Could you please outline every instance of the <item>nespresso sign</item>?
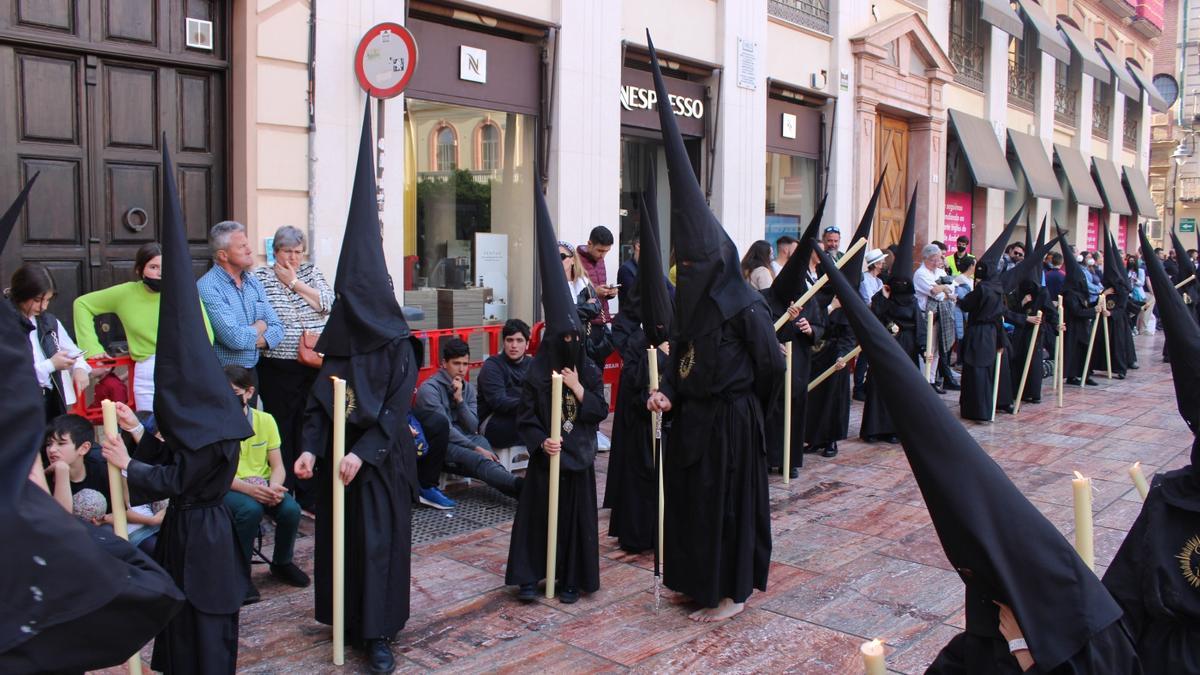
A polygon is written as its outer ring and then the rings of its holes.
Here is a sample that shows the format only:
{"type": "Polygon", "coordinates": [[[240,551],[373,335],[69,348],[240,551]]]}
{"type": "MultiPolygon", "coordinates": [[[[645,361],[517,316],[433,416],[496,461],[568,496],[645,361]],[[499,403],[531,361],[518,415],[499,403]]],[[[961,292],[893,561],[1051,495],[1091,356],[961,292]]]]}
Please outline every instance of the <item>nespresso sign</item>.
{"type": "MultiPolygon", "coordinates": [[[[659,130],[658,101],[650,72],[624,67],[622,74],[622,84],[620,92],[621,120],[623,125],[659,130]]],[[[704,135],[704,117],[706,109],[706,89],[703,84],[665,76],[665,83],[669,91],[669,101],[682,134],[696,137],[704,135]]]]}

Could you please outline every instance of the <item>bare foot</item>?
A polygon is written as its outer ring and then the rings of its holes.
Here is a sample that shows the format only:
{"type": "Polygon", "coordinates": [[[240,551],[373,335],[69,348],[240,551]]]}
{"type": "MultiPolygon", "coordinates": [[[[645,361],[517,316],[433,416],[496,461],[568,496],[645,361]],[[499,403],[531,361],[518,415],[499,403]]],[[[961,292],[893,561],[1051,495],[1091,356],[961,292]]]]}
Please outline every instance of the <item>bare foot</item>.
{"type": "Polygon", "coordinates": [[[690,614],[688,618],[698,622],[717,622],[725,620],[737,615],[744,610],[744,603],[736,603],[730,598],[723,598],[716,608],[704,608],[690,614]]]}

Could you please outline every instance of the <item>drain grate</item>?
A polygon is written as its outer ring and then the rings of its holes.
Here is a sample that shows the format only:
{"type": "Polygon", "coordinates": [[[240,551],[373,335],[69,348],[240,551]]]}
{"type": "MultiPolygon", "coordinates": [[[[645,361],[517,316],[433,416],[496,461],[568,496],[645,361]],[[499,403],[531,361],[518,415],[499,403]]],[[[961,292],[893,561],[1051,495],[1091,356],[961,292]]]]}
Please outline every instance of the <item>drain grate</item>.
{"type": "Polygon", "coordinates": [[[440,510],[414,504],[412,520],[412,544],[418,544],[430,542],[447,537],[466,533],[511,522],[515,516],[517,501],[486,485],[478,485],[462,491],[457,491],[449,496],[457,502],[455,508],[448,510],[440,510]]]}

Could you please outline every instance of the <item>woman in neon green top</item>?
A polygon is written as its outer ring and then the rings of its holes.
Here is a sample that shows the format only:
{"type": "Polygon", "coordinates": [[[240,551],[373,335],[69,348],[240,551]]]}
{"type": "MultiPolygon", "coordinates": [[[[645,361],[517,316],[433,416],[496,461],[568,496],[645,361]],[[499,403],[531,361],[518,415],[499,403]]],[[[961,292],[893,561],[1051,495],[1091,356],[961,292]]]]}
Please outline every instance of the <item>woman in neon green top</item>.
{"type": "MultiPolygon", "coordinates": [[[[136,363],[134,370],[134,391],[136,410],[152,410],[154,389],[153,376],[158,328],[161,273],[161,248],[158,243],[150,242],[140,247],[135,256],[134,272],[137,279],[80,296],[73,302],[75,331],[78,345],[89,359],[106,354],[96,333],[94,320],[97,315],[115,313],[124,328],[131,356],[136,363]]],[[[212,332],[205,315],[204,319],[211,342],[212,332]]]]}

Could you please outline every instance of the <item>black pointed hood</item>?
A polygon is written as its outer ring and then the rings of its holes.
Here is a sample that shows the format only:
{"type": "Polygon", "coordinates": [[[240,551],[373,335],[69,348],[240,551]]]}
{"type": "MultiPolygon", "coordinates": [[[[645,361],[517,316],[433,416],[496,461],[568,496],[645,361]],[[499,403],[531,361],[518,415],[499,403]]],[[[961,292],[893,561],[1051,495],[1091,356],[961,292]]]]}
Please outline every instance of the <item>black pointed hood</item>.
{"type": "Polygon", "coordinates": [[[1176,254],[1177,263],[1179,270],[1178,278],[1172,280],[1176,283],[1178,283],[1197,273],[1197,269],[1190,257],[1184,244],[1181,242],[1173,228],[1170,234],[1173,248],[1176,254]]]}
{"type": "Polygon", "coordinates": [[[154,412],[159,427],[166,439],[175,447],[193,450],[221,441],[246,439],[253,432],[208,339],[192,267],[176,183],[175,172],[164,133],[162,158],[163,166],[162,278],[154,380],[154,412]]]}
{"type": "Polygon", "coordinates": [[[908,207],[902,232],[899,240],[896,245],[896,251],[888,282],[891,292],[895,295],[906,295],[914,293],[913,285],[914,265],[915,229],[917,188],[915,185],[908,207]]]}
{"type": "Polygon", "coordinates": [[[992,599],[1009,605],[1014,611],[1040,672],[1050,672],[1080,650],[1092,637],[1121,617],[1120,608],[1060,532],[1028,501],[930,387],[908,357],[825,254],[821,261],[855,334],[878,377],[877,382],[947,558],[967,584],[967,597],[984,600],[968,606],[967,625],[995,627],[999,619],[992,599]]]}
{"type": "MultiPolygon", "coordinates": [[[[878,179],[872,195],[855,231],[850,240],[850,246],[860,240],[870,241],[871,232],[874,221],[879,196],[886,172],[886,168],[878,179]]],[[[865,259],[869,247],[865,244],[848,260],[844,262],[842,269],[846,270],[851,285],[857,290],[861,283],[863,274],[865,270],[865,259]]]]}
{"type": "Polygon", "coordinates": [[[1024,248],[1027,255],[1034,250],[1035,246],[1036,246],[1031,225],[1027,225],[1025,232],[1024,248]]]}
{"type": "MultiPolygon", "coordinates": [[[[1183,301],[1182,297],[1174,287],[1141,226],[1139,232],[1141,251],[1157,302],[1160,319],[1164,328],[1179,413],[1194,435],[1200,433],[1200,329],[1191,310],[1183,301]]],[[[1200,445],[1193,444],[1191,464],[1194,473],[1200,472],[1200,445]]]]}
{"type": "Polygon", "coordinates": [[[1130,290],[1126,269],[1114,237],[1107,226],[1102,226],[1105,237],[1105,243],[1103,255],[1103,270],[1102,283],[1105,287],[1122,290],[1126,292],[1130,290]]]}
{"type": "Polygon", "coordinates": [[[37,172],[30,178],[16,198],[0,219],[0,252],[2,252],[15,226],[17,220],[26,203],[28,196],[40,173],[41,172],[37,172]]]}
{"type": "Polygon", "coordinates": [[[538,181],[534,181],[534,191],[537,258],[538,270],[540,278],[545,327],[541,344],[547,347],[550,357],[550,368],[556,372],[565,367],[575,368],[578,362],[583,330],[577,311],[576,299],[572,294],[563,271],[556,231],[538,181]],[[574,336],[572,343],[567,346],[563,339],[569,335],[574,336]]]}
{"type": "Polygon", "coordinates": [[[802,234],[796,250],[774,279],[769,289],[776,301],[783,305],[789,305],[802,295],[807,286],[807,274],[811,257],[812,241],[818,237],[818,231],[822,219],[827,197],[827,195],[822,197],[807,227],[802,234]]]}
{"type": "Polygon", "coordinates": [[[1082,296],[1086,300],[1089,296],[1086,275],[1080,263],[1076,258],[1076,254],[1072,246],[1067,243],[1067,232],[1058,227],[1056,222],[1056,229],[1058,233],[1058,240],[1064,260],[1065,283],[1063,287],[1064,295],[1069,291],[1073,291],[1082,296]]]}
{"type": "Polygon", "coordinates": [[[640,251],[638,265],[638,273],[635,283],[639,317],[649,345],[658,345],[670,339],[674,308],[666,282],[661,254],[655,174],[652,163],[648,175],[647,184],[642,197],[642,223],[639,233],[640,251]]]}
{"type": "Polygon", "coordinates": [[[1003,287],[1006,292],[1012,292],[1024,284],[1032,283],[1040,286],[1043,261],[1045,256],[1057,241],[1057,238],[1049,243],[1045,243],[1046,218],[1044,216],[1037,239],[1038,243],[1031,247],[1026,249],[1024,259],[1001,277],[1003,287]]]}
{"type": "Polygon", "coordinates": [[[372,352],[399,338],[410,337],[411,332],[395,295],[391,277],[387,268],[379,222],[370,111],[372,99],[367,97],[349,209],[334,286],[335,301],[316,348],[318,352],[339,357],[348,357],[372,352]]]}
{"type": "Polygon", "coordinates": [[[673,217],[671,222],[677,269],[675,330],[682,335],[697,336],[708,334],[745,308],[759,301],[761,296],[746,283],[740,271],[740,260],[736,247],[708,206],[685,149],[669,98],[653,43],[647,30],[647,39],[657,100],[664,103],[657,106],[668,169],[673,217]]]}
{"type": "Polygon", "coordinates": [[[1015,214],[1008,222],[1004,230],[997,239],[992,242],[981,256],[977,259],[977,263],[985,266],[991,276],[995,277],[1005,249],[1023,216],[1026,206],[1022,203],[1015,214]]]}

